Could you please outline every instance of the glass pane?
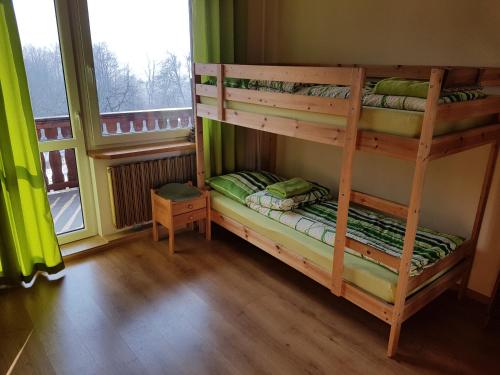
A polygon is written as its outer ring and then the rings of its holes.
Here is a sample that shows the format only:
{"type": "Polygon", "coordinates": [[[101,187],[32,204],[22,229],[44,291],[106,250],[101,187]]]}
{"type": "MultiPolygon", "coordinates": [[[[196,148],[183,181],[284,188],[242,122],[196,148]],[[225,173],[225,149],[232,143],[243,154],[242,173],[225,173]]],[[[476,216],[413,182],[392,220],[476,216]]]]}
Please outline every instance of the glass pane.
{"type": "Polygon", "coordinates": [[[18,27],[20,35],[31,100],[39,141],[55,140],[72,138],[72,131],[68,113],[68,107],[56,19],[54,4],[52,0],[14,0],[14,5],[18,27]]]}
{"type": "Polygon", "coordinates": [[[190,73],[190,59],[189,0],[166,1],[162,0],[143,0],[139,3],[132,0],[88,0],[88,6],[99,107],[101,116],[101,131],[104,136],[117,134],[167,130],[178,128],[192,127],[191,110],[192,105],[190,73]]]}
{"type": "Polygon", "coordinates": [[[41,153],[41,163],[48,194],[49,201],[57,235],[83,229],[84,225],[79,187],[77,166],[74,148],[41,153]]]}

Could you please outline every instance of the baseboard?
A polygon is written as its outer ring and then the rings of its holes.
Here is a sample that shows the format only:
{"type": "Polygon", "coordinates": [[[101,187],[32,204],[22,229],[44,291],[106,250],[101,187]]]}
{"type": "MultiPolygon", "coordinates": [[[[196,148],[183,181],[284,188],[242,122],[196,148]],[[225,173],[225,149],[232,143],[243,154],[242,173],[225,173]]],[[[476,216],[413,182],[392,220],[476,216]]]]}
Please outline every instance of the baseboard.
{"type": "Polygon", "coordinates": [[[91,238],[78,241],[61,246],[61,251],[63,255],[65,263],[69,263],[73,261],[93,254],[96,252],[106,250],[135,239],[151,235],[151,225],[143,227],[141,230],[130,231],[119,233],[107,238],[96,236],[91,238]]]}

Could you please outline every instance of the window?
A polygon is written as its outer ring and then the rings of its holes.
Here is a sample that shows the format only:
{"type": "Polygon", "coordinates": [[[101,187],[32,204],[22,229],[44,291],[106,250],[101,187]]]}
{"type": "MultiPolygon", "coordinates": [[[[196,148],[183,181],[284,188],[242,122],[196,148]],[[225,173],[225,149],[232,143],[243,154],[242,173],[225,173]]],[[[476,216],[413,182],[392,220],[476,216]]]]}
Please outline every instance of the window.
{"type": "Polygon", "coordinates": [[[47,141],[72,138],[72,131],[69,116],[67,99],[56,18],[53,1],[49,0],[14,1],[17,22],[21,41],[33,112],[35,117],[38,137],[39,141],[47,141]]]}
{"type": "Polygon", "coordinates": [[[155,132],[161,132],[185,136],[192,125],[191,67],[190,48],[189,5],[188,0],[167,1],[163,0],[143,0],[139,3],[133,0],[87,0],[95,81],[100,118],[99,129],[95,130],[104,142],[117,135],[136,135],[155,132]]]}
{"type": "Polygon", "coordinates": [[[81,131],[74,129],[70,114],[71,92],[67,91],[65,77],[74,67],[64,70],[61,53],[58,24],[53,0],[14,0],[14,4],[18,29],[20,36],[31,101],[39,144],[41,166],[51,210],[55,229],[61,243],[95,234],[90,210],[83,208],[85,202],[90,202],[89,193],[90,185],[88,181],[80,184],[80,170],[86,171],[84,142],[81,131]]]}

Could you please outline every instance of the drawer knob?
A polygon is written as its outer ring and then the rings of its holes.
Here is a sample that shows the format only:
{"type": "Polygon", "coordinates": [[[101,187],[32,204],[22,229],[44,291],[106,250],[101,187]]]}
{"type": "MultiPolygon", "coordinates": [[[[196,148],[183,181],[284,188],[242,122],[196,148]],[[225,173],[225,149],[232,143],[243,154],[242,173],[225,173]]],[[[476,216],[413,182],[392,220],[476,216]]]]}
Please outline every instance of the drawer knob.
{"type": "Polygon", "coordinates": [[[193,206],[192,204],[188,204],[188,206],[187,206],[190,210],[191,208],[192,210],[193,206]]]}
{"type": "Polygon", "coordinates": [[[193,216],[191,216],[190,215],[189,220],[193,220],[193,216]]]}

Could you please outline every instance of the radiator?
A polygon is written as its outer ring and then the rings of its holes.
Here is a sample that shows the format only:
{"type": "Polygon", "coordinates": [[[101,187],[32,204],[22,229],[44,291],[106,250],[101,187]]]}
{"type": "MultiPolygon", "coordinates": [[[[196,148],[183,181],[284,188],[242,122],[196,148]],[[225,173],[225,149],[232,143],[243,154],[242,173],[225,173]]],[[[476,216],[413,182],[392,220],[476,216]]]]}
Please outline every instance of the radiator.
{"type": "Polygon", "coordinates": [[[178,156],[155,160],[125,164],[108,167],[108,179],[110,190],[110,194],[113,222],[117,229],[147,222],[151,220],[151,196],[150,189],[159,187],[164,184],[171,182],[186,182],[190,180],[195,184],[195,174],[196,159],[195,154],[189,154],[178,156]]]}

